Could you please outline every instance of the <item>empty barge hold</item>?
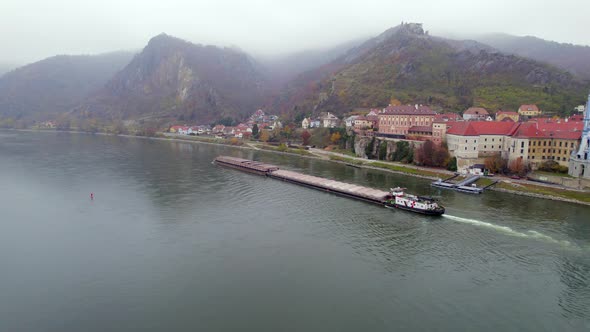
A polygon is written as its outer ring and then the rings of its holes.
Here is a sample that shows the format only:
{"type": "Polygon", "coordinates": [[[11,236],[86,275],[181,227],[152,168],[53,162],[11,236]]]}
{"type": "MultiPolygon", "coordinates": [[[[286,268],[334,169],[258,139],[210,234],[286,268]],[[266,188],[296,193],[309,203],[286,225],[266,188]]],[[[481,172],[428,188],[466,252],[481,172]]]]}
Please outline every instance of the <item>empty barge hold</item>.
{"type": "Polygon", "coordinates": [[[226,166],[238,169],[244,171],[256,173],[262,175],[267,175],[273,171],[280,170],[277,166],[254,161],[246,159],[232,157],[226,156],[218,156],[215,160],[216,163],[226,166]]]}
{"type": "MultiPolygon", "coordinates": [[[[273,178],[337,194],[343,196],[349,197],[384,206],[388,206],[399,207],[395,204],[391,203],[395,195],[399,196],[398,193],[389,192],[361,186],[323,178],[286,170],[281,170],[277,166],[240,158],[220,156],[214,160],[217,164],[273,178]]],[[[414,206],[420,199],[425,200],[417,196],[409,195],[405,196],[410,202],[412,197],[416,199],[411,209],[405,209],[410,211],[425,214],[433,215],[431,209],[421,209],[419,204],[414,206]]],[[[437,210],[436,216],[444,213],[444,208],[441,207],[441,210],[437,210]]],[[[431,198],[429,203],[437,205],[431,198]]]]}

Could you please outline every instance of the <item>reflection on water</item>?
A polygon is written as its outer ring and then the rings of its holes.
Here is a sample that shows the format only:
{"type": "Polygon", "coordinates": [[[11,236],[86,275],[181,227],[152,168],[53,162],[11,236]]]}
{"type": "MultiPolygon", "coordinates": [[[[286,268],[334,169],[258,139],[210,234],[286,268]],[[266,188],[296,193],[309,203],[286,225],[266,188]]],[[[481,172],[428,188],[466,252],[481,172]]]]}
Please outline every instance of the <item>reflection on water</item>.
{"type": "Polygon", "coordinates": [[[171,141],[60,133],[21,133],[0,131],[0,201],[2,205],[0,259],[4,277],[0,281],[0,330],[196,330],[280,330],[284,329],[342,331],[411,329],[416,330],[580,330],[589,326],[590,230],[589,207],[490,192],[477,196],[430,188],[429,181],[380,171],[354,168],[323,161],[231,147],[171,141]],[[416,193],[440,196],[449,214],[439,219],[385,208],[214,165],[212,159],[221,154],[260,160],[300,172],[385,189],[401,185],[416,193]],[[88,199],[90,191],[96,194],[94,202],[88,199]]]}

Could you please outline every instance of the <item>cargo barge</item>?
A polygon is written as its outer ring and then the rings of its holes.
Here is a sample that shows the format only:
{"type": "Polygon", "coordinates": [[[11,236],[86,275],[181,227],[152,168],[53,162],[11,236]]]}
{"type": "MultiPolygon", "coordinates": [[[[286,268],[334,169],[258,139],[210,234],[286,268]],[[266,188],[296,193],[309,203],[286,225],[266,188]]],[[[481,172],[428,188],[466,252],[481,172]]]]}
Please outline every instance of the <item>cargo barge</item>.
{"type": "Polygon", "coordinates": [[[389,192],[342,182],[280,169],[274,165],[254,161],[246,159],[224,156],[220,156],[214,159],[217,164],[248,172],[257,174],[304,186],[367,202],[389,207],[395,207],[414,212],[430,215],[440,215],[444,213],[444,208],[438,205],[432,200],[427,204],[421,204],[424,200],[421,196],[404,195],[405,200],[403,206],[397,203],[396,200],[400,200],[399,192],[393,189],[389,192]],[[406,202],[409,207],[414,196],[416,199],[416,203],[411,205],[411,209],[406,207],[406,202]],[[431,209],[436,205],[437,210],[431,209]],[[424,205],[424,210],[420,207],[424,205]]]}

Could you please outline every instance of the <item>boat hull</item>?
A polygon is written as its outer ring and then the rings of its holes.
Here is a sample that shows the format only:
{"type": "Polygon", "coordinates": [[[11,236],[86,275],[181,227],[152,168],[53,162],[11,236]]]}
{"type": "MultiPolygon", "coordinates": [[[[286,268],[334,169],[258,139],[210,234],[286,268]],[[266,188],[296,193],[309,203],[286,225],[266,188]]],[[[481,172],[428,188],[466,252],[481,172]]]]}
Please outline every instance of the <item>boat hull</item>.
{"type": "Polygon", "coordinates": [[[438,216],[444,214],[445,210],[444,208],[440,208],[432,210],[428,210],[418,209],[407,206],[386,202],[387,203],[384,203],[385,207],[391,208],[395,208],[408,211],[425,215],[438,216]]]}

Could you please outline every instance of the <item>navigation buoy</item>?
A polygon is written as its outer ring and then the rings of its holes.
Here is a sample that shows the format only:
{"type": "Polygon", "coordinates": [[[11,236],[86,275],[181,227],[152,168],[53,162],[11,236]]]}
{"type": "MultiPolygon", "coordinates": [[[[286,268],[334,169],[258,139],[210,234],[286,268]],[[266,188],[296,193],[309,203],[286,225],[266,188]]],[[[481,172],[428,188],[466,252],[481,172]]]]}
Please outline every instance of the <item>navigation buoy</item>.
{"type": "Polygon", "coordinates": [[[90,199],[93,200],[94,198],[94,194],[92,193],[90,193],[90,199]]]}

